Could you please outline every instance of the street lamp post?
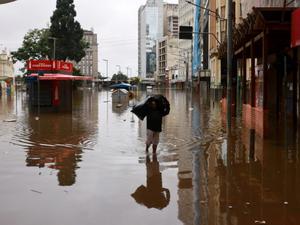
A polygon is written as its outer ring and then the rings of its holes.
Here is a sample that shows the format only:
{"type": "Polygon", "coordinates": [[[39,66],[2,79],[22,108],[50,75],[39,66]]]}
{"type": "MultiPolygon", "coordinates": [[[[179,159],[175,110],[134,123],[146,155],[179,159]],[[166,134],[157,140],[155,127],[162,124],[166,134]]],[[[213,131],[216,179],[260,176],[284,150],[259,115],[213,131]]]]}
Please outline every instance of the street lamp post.
{"type": "Polygon", "coordinates": [[[127,76],[129,79],[129,70],[131,70],[131,68],[130,67],[126,67],[127,71],[127,76]]]}
{"type": "Polygon", "coordinates": [[[121,72],[121,66],[120,65],[116,65],[117,68],[118,66],[118,73],[116,77],[117,81],[116,79],[116,83],[120,82],[118,80],[118,74],[122,73],[121,72]]]}
{"type": "Polygon", "coordinates": [[[104,59],[102,60],[106,62],[106,73],[107,79],[109,77],[108,72],[108,59],[104,59]]]}
{"type": "Polygon", "coordinates": [[[118,66],[118,73],[121,73],[121,66],[120,65],[116,65],[117,68],[118,66]]]}
{"type": "Polygon", "coordinates": [[[221,20],[227,20],[223,18],[217,13],[217,12],[210,9],[194,3],[188,0],[185,0],[187,3],[199,8],[207,11],[210,13],[211,13],[215,14],[216,18],[220,19],[221,20]]]}
{"type": "Polygon", "coordinates": [[[56,56],[56,42],[57,38],[53,37],[49,37],[47,38],[53,40],[54,44],[53,42],[54,47],[53,45],[54,48],[53,49],[53,60],[55,60],[56,56]]]}
{"type": "MultiPolygon", "coordinates": [[[[106,73],[107,79],[109,77],[108,72],[108,59],[104,59],[102,60],[106,62],[106,73]]],[[[107,98],[106,102],[108,103],[109,102],[108,99],[108,88],[107,91],[107,98]]]]}

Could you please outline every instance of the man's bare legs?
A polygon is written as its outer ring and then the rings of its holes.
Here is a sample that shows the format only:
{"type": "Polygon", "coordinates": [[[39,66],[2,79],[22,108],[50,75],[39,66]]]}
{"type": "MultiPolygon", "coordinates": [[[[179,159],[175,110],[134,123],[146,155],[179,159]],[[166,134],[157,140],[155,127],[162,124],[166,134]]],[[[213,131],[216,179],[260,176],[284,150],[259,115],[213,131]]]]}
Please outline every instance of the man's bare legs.
{"type": "Polygon", "coordinates": [[[153,147],[153,154],[156,154],[157,147],[158,146],[153,144],[152,149],[153,147]]]}
{"type": "Polygon", "coordinates": [[[146,144],[146,150],[147,154],[150,146],[150,144],[146,144]]]}
{"type": "MultiPolygon", "coordinates": [[[[157,146],[159,145],[156,145],[152,144],[153,154],[156,154],[157,146]]],[[[149,150],[149,147],[152,145],[150,144],[148,145],[146,145],[146,151],[148,154],[149,150]]]]}

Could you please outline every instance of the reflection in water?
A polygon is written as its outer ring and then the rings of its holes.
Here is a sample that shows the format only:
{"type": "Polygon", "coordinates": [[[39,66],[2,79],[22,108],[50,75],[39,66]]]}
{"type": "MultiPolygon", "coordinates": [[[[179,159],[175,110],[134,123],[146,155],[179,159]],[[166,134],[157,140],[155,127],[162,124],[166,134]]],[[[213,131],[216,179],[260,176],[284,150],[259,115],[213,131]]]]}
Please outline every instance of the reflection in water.
{"type": "Polygon", "coordinates": [[[112,102],[112,112],[116,113],[117,114],[122,115],[128,107],[128,103],[129,105],[128,101],[123,101],[119,102],[112,102]]]}
{"type": "MultiPolygon", "coordinates": [[[[264,140],[255,134],[254,130],[247,129],[239,119],[233,126],[233,132],[229,136],[222,138],[222,134],[216,132],[215,122],[211,123],[213,117],[211,113],[210,118],[203,118],[205,122],[198,123],[202,129],[202,135],[204,138],[199,141],[200,148],[195,147],[192,152],[193,166],[192,170],[193,176],[193,186],[188,195],[182,196],[180,194],[184,188],[179,184],[179,200],[180,218],[186,225],[192,224],[211,225],[237,225],[260,224],[291,225],[298,224],[300,220],[300,196],[298,192],[300,185],[299,172],[299,155],[296,145],[293,145],[290,140],[284,141],[280,138],[269,140],[264,140]],[[193,214],[190,213],[190,217],[183,213],[187,206],[193,209],[193,214]],[[183,203],[185,207],[180,207],[183,203]]],[[[182,174],[179,169],[179,177],[182,174]]],[[[213,108],[208,109],[212,112],[213,108]]],[[[203,113],[205,116],[209,113],[203,113]]]]}
{"type": "MultiPolygon", "coordinates": [[[[0,179],[1,183],[0,191],[4,204],[0,211],[1,221],[6,224],[14,224],[35,225],[42,220],[52,225],[62,224],[95,224],[100,220],[104,224],[126,224],[123,219],[127,215],[128,224],[217,225],[250,225],[262,223],[277,225],[298,225],[300,220],[300,188],[299,141],[294,140],[295,135],[293,130],[288,128],[288,123],[279,130],[281,134],[272,139],[263,140],[252,130],[248,129],[240,118],[236,118],[232,125],[232,134],[227,136],[220,109],[219,103],[210,101],[208,94],[203,96],[190,92],[166,90],[162,93],[168,98],[171,104],[171,113],[164,120],[160,146],[158,150],[159,160],[151,155],[144,158],[147,170],[147,183],[136,188],[136,179],[145,179],[145,173],[136,162],[138,157],[144,156],[145,122],[136,119],[132,123],[130,110],[133,102],[121,113],[113,111],[112,102],[104,102],[107,98],[107,93],[75,93],[73,114],[51,114],[41,113],[39,121],[35,120],[35,115],[27,114],[27,106],[19,103],[19,112],[16,123],[3,123],[2,121],[14,112],[14,99],[10,100],[3,96],[0,100],[0,179]],[[57,172],[59,185],[73,185],[72,191],[60,193],[62,188],[46,181],[53,179],[48,176],[57,172]],[[30,187],[47,194],[41,196],[51,203],[41,206],[40,195],[29,193],[27,185],[30,180],[30,187]],[[32,173],[32,169],[43,173],[43,180],[32,173]],[[58,214],[58,209],[67,221],[61,221],[61,217],[52,217],[58,214]],[[135,190],[134,200],[128,195],[135,190]],[[148,208],[165,209],[154,212],[148,208]],[[24,160],[27,166],[31,169],[24,169],[24,160]],[[141,208],[136,202],[147,206],[141,208]],[[88,198],[89,203],[82,207],[88,198]],[[37,167],[46,168],[40,171],[37,167]],[[83,213],[89,216],[83,218],[83,213]]],[[[147,93],[142,92],[137,97],[143,99],[147,93]]]]}
{"type": "Polygon", "coordinates": [[[27,151],[27,155],[26,162],[28,167],[37,167],[41,168],[46,166],[52,169],[58,170],[57,176],[60,186],[70,186],[74,184],[76,179],[76,169],[79,168],[77,164],[81,159],[82,150],[79,150],[61,147],[57,148],[50,149],[52,148],[38,147],[32,147],[27,151]]]}
{"type": "Polygon", "coordinates": [[[74,114],[52,113],[44,113],[40,114],[40,119],[36,120],[34,115],[29,114],[27,127],[31,132],[24,133],[24,131],[18,134],[14,138],[18,145],[22,145],[28,149],[27,151],[26,164],[29,167],[37,167],[41,168],[46,167],[53,169],[58,170],[57,177],[60,186],[70,186],[76,183],[76,171],[79,167],[77,163],[81,162],[82,158],[83,149],[87,149],[91,144],[91,136],[94,131],[95,127],[94,121],[96,121],[98,112],[97,107],[93,106],[90,100],[92,96],[84,95],[81,99],[81,103],[76,100],[76,104],[83,106],[72,113],[74,114]],[[85,114],[85,120],[79,119],[80,114],[85,114]]]}
{"type": "Polygon", "coordinates": [[[167,189],[163,187],[162,179],[162,175],[159,169],[159,163],[157,159],[157,155],[153,153],[152,158],[152,162],[149,155],[146,156],[147,183],[146,186],[142,185],[137,188],[135,192],[131,195],[136,201],[138,203],[144,205],[149,208],[163,209],[164,208],[169,204],[170,200],[170,191],[167,189]]]}

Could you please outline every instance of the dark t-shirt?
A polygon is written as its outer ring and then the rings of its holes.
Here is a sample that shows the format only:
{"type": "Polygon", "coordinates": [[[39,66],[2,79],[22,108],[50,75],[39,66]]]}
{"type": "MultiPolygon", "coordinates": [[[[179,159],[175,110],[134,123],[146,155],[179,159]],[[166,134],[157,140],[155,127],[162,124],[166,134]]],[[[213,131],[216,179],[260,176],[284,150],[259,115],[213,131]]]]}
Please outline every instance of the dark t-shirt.
{"type": "Polygon", "coordinates": [[[161,132],[162,130],[162,117],[161,113],[157,110],[151,110],[147,115],[147,129],[151,130],[155,132],[161,132]]]}

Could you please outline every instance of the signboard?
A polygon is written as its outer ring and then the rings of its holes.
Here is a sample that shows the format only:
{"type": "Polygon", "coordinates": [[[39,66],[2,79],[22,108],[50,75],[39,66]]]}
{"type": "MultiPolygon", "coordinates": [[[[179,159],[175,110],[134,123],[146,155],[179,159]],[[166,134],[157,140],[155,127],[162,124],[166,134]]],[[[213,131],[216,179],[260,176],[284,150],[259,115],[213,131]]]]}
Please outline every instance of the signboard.
{"type": "Polygon", "coordinates": [[[30,71],[61,71],[69,73],[72,73],[73,71],[73,64],[68,62],[61,61],[55,60],[29,60],[27,64],[27,69],[30,71]]]}
{"type": "Polygon", "coordinates": [[[54,70],[55,66],[55,61],[45,60],[32,60],[28,61],[27,65],[27,69],[31,71],[50,71],[54,70]]]}
{"type": "Polygon", "coordinates": [[[56,61],[56,70],[68,72],[72,73],[73,71],[73,64],[71,63],[66,62],[62,61],[56,61]]]}
{"type": "Polygon", "coordinates": [[[292,26],[291,33],[292,31],[291,40],[291,47],[293,48],[299,46],[300,46],[300,9],[298,9],[294,11],[292,15],[292,26]]]}

